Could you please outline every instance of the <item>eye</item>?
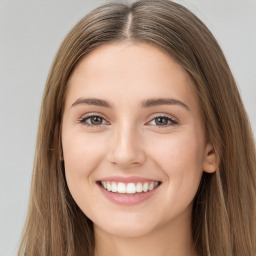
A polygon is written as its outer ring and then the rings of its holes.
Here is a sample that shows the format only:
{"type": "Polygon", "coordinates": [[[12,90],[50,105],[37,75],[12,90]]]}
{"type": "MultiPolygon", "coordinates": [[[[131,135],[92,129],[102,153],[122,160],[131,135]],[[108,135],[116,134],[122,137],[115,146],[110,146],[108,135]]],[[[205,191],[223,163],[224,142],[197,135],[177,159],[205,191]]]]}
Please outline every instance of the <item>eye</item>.
{"type": "Polygon", "coordinates": [[[99,126],[103,125],[108,123],[107,122],[103,117],[96,115],[90,115],[92,116],[88,116],[84,117],[78,121],[81,123],[88,126],[99,126]]]}
{"type": "Polygon", "coordinates": [[[162,127],[164,127],[169,126],[177,124],[177,121],[176,121],[169,117],[165,116],[158,116],[154,118],[149,122],[146,124],[151,125],[162,127]]]}

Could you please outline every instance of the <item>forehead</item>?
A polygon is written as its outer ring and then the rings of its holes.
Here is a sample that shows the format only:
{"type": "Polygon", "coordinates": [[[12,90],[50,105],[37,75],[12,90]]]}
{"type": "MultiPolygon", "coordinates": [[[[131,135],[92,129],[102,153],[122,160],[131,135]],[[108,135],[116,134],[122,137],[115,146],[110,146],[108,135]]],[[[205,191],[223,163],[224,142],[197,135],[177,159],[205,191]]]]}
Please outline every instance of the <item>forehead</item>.
{"type": "Polygon", "coordinates": [[[191,104],[197,102],[197,99],[192,82],[186,72],[172,57],[162,50],[154,46],[144,43],[136,44],[132,42],[124,42],[120,43],[113,43],[100,46],[82,58],[76,66],[69,80],[68,85],[67,101],[82,97],[89,97],[112,98],[115,97],[121,99],[125,102],[129,97],[133,99],[133,102],[138,101],[142,101],[146,98],[154,98],[166,96],[189,102],[191,104]]]}

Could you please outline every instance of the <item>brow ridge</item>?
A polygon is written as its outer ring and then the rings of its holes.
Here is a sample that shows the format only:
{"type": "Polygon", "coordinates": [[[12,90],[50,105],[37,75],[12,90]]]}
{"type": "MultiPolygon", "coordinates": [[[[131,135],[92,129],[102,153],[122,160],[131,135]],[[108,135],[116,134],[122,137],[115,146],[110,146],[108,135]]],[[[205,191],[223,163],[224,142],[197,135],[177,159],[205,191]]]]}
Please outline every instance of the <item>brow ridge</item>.
{"type": "MultiPolygon", "coordinates": [[[[141,105],[143,107],[141,108],[146,108],[158,106],[163,105],[179,105],[190,111],[190,109],[186,104],[179,100],[171,98],[153,98],[143,101],[141,105]]],[[[109,108],[113,108],[112,107],[107,101],[101,99],[95,98],[78,98],[72,105],[72,107],[81,104],[93,105],[97,106],[109,108]]]]}
{"type": "Polygon", "coordinates": [[[179,105],[190,111],[190,109],[186,104],[179,100],[171,98],[152,98],[154,99],[149,99],[145,101],[142,102],[142,107],[145,108],[158,106],[163,105],[179,105]]]}
{"type": "Polygon", "coordinates": [[[101,99],[95,98],[80,98],[78,99],[73,103],[71,107],[81,104],[93,105],[102,107],[111,108],[111,105],[106,101],[101,99]]]}

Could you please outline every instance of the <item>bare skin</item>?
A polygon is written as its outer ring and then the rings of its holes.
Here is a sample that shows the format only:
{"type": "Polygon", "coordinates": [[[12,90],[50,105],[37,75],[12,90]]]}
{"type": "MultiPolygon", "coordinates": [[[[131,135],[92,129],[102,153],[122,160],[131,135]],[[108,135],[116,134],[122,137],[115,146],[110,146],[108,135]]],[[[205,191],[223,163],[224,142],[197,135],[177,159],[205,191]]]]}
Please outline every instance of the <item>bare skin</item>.
{"type": "MultiPolygon", "coordinates": [[[[82,59],[76,67],[70,78],[63,119],[62,134],[62,140],[66,177],[69,189],[74,199],[83,212],[93,221],[95,234],[96,247],[95,256],[113,255],[117,256],[156,255],[193,256],[197,255],[193,244],[191,226],[191,216],[193,200],[198,188],[203,171],[208,172],[214,172],[215,155],[212,145],[206,139],[197,98],[192,83],[183,69],[168,55],[155,47],[145,44],[135,44],[131,42],[123,42],[101,46],[82,59]],[[148,179],[155,181],[158,185],[152,196],[147,199],[133,205],[115,203],[104,195],[101,181],[105,179],[111,182],[112,177],[148,179]]],[[[112,196],[114,192],[107,192],[112,196]]]]}

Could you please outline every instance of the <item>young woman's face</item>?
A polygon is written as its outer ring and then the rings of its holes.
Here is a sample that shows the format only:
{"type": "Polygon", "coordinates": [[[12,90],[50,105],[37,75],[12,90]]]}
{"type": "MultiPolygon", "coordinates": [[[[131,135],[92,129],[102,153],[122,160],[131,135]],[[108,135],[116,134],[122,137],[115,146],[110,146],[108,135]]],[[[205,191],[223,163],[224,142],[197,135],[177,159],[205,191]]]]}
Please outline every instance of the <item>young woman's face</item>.
{"type": "Polygon", "coordinates": [[[174,226],[178,223],[189,223],[191,219],[192,202],[199,185],[203,170],[210,170],[210,158],[212,154],[212,147],[206,140],[197,99],[192,83],[182,68],[172,58],[162,51],[152,46],[145,44],[135,44],[126,42],[101,46],[82,59],[76,67],[70,78],[63,119],[62,134],[62,140],[66,178],[69,189],[74,199],[83,212],[93,221],[96,231],[103,231],[114,235],[130,237],[145,235],[158,229],[174,226]]]}

